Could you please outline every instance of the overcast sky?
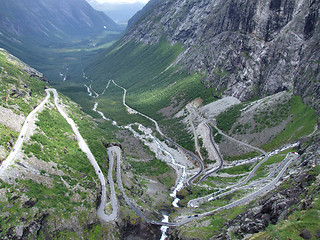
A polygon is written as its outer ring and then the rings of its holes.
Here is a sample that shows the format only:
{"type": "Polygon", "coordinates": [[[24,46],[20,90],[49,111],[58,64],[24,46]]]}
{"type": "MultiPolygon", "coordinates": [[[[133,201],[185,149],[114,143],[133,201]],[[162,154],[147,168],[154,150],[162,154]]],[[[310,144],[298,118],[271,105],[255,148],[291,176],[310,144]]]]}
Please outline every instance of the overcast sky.
{"type": "Polygon", "coordinates": [[[150,0],[96,0],[101,3],[107,2],[110,3],[132,3],[137,2],[146,3],[150,0]]]}

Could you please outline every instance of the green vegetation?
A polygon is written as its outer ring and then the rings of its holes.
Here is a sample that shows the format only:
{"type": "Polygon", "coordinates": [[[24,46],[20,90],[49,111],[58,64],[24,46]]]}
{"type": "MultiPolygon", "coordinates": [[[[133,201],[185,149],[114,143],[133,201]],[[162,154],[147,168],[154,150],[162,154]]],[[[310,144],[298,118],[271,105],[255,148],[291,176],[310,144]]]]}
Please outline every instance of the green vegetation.
{"type": "Polygon", "coordinates": [[[241,206],[228,210],[224,210],[209,217],[206,217],[200,221],[203,222],[210,222],[204,226],[201,224],[194,223],[185,225],[184,224],[183,228],[180,228],[181,233],[189,238],[202,239],[204,240],[209,239],[214,239],[214,236],[219,234],[221,229],[224,225],[226,221],[231,220],[238,216],[244,209],[244,208],[245,207],[241,206]]]}
{"type": "MultiPolygon", "coordinates": [[[[1,41],[1,46],[27,63],[41,72],[45,74],[46,78],[48,78],[52,84],[59,84],[58,82],[62,80],[61,76],[58,73],[61,72],[67,76],[67,80],[72,80],[78,82],[82,80],[82,73],[83,65],[87,62],[94,56],[98,54],[107,48],[119,38],[122,32],[108,31],[104,31],[100,34],[95,36],[83,36],[82,39],[64,39],[61,43],[61,41],[53,43],[43,39],[37,42],[31,41],[28,39],[23,39],[23,49],[17,48],[17,43],[14,41],[1,41]]],[[[54,36],[58,38],[62,36],[54,36]]]]}
{"type": "Polygon", "coordinates": [[[219,114],[216,119],[217,123],[217,127],[222,130],[228,132],[230,131],[233,125],[236,121],[241,115],[241,108],[242,110],[245,106],[245,103],[241,103],[231,107],[225,111],[219,114]]]}
{"type": "MultiPolygon", "coordinates": [[[[308,186],[305,195],[299,196],[303,199],[309,198],[312,196],[310,208],[305,209],[301,209],[299,206],[295,207],[295,211],[285,219],[281,221],[275,225],[270,224],[267,228],[266,231],[255,234],[249,238],[250,240],[275,239],[303,239],[299,236],[302,230],[308,230],[313,238],[310,239],[319,239],[316,236],[320,228],[320,195],[318,191],[319,187],[319,184],[312,184],[308,186]]],[[[317,167],[308,172],[316,178],[320,173],[320,168],[318,165],[317,167]]],[[[281,186],[285,184],[288,185],[288,181],[281,185],[281,186]]],[[[312,180],[309,184],[313,182],[312,180]]]]}
{"type": "MultiPolygon", "coordinates": [[[[21,224],[22,218],[27,223],[37,218],[41,221],[42,216],[47,216],[45,221],[52,222],[63,220],[69,222],[70,218],[76,216],[79,220],[79,224],[87,223],[88,215],[95,214],[93,210],[97,207],[94,200],[96,195],[97,183],[96,175],[93,168],[85,155],[80,149],[70,126],[54,107],[47,105],[47,108],[38,114],[37,129],[28,142],[22,146],[26,156],[18,160],[17,164],[21,166],[25,165],[24,161],[34,161],[32,157],[38,158],[40,163],[38,166],[39,174],[35,179],[21,178],[17,178],[10,184],[6,182],[0,181],[0,189],[5,189],[5,195],[0,198],[0,213],[1,228],[0,239],[13,226],[21,224]],[[10,218],[6,217],[8,214],[10,218]],[[5,222],[2,220],[6,218],[5,222]]],[[[68,99],[61,95],[69,116],[74,119],[87,143],[101,166],[107,166],[107,154],[102,142],[114,142],[113,129],[110,122],[110,126],[105,123],[101,124],[101,128],[93,122],[91,117],[87,116],[78,105],[74,104],[68,99]]],[[[5,145],[11,134],[15,137],[19,134],[8,129],[0,124],[1,142],[5,145]]],[[[66,238],[70,237],[77,238],[76,233],[67,231],[54,233],[56,237],[66,238]]],[[[14,81],[23,81],[26,79],[14,79],[10,78],[14,81]]],[[[39,81],[36,79],[30,79],[30,86],[33,81],[39,81]]],[[[42,85],[38,89],[44,92],[42,85]]],[[[102,168],[103,173],[107,171],[107,169],[102,168]]],[[[41,230],[39,236],[43,236],[41,230]]],[[[38,90],[34,90],[34,95],[38,90]]]]}
{"type": "MultiPolygon", "coordinates": [[[[153,45],[131,42],[123,45],[119,43],[115,45],[102,54],[85,70],[90,79],[94,80],[92,87],[96,92],[101,93],[105,88],[110,79],[114,79],[120,86],[124,87],[128,90],[126,101],[129,106],[159,121],[159,125],[163,130],[167,129],[168,136],[176,141],[184,147],[190,150],[194,150],[192,135],[187,133],[184,126],[180,123],[178,119],[165,119],[159,110],[170,105],[174,107],[181,102],[186,103],[198,97],[202,97],[208,103],[214,100],[213,93],[213,89],[205,88],[201,81],[201,76],[197,74],[190,75],[186,72],[181,71],[177,68],[169,66],[183,50],[182,44],[172,45],[163,40],[159,44],[153,45]]],[[[103,112],[107,118],[114,120],[121,125],[137,122],[154,127],[154,124],[139,115],[128,113],[122,103],[123,90],[111,84],[103,96],[100,96],[97,100],[99,104],[98,110],[103,112]]],[[[65,93],[83,107],[85,112],[90,114],[95,117],[100,118],[97,114],[92,111],[94,100],[89,98],[87,93],[85,87],[67,83],[67,85],[59,86],[59,90],[65,93]]]]}
{"type": "Polygon", "coordinates": [[[253,164],[243,164],[245,165],[241,165],[229,168],[223,169],[218,172],[222,173],[235,174],[240,174],[249,172],[249,171],[251,168],[253,164]]]}
{"type": "MultiPolygon", "coordinates": [[[[99,224],[91,224],[93,225],[89,225],[84,231],[84,238],[89,240],[102,239],[108,238],[109,237],[106,237],[111,235],[110,228],[109,228],[105,226],[103,227],[99,224]]],[[[118,239],[121,237],[119,236],[114,236],[114,239],[118,239]]]]}
{"type": "Polygon", "coordinates": [[[283,160],[284,160],[287,154],[288,153],[294,150],[292,149],[288,149],[278,154],[271,156],[267,161],[262,164],[261,165],[257,170],[254,177],[253,176],[252,181],[266,176],[267,175],[269,166],[275,163],[279,163],[283,160]]]}
{"type": "Polygon", "coordinates": [[[237,176],[233,177],[231,176],[233,175],[229,175],[232,177],[224,177],[217,176],[213,177],[213,176],[207,178],[206,181],[203,182],[203,184],[211,185],[210,183],[214,182],[219,185],[219,184],[223,183],[222,184],[233,182],[236,182],[242,178],[244,177],[242,176],[237,176]]]}
{"type": "Polygon", "coordinates": [[[165,126],[165,132],[168,137],[172,139],[183,147],[189,150],[194,152],[195,150],[195,146],[193,137],[194,137],[192,133],[187,131],[186,132],[185,126],[182,122],[182,118],[174,118],[170,119],[162,119],[164,120],[158,122],[160,126],[165,126]]]}
{"type": "Polygon", "coordinates": [[[114,79],[119,84],[131,91],[134,89],[137,90],[149,90],[145,87],[152,89],[152,84],[158,81],[152,81],[153,78],[159,74],[169,66],[171,62],[175,60],[182,50],[182,46],[180,45],[170,46],[170,44],[162,40],[161,43],[154,45],[148,45],[141,43],[130,42],[122,46],[122,42],[115,45],[97,58],[88,69],[88,74],[90,78],[96,80],[93,86],[96,89],[102,89],[106,86],[106,82],[110,79],[114,79]]]}
{"type": "Polygon", "coordinates": [[[4,188],[8,190],[3,197],[7,199],[6,201],[0,201],[0,210],[2,214],[0,214],[2,234],[0,232],[0,237],[3,237],[2,233],[5,234],[13,226],[21,224],[21,219],[26,219],[23,221],[35,220],[49,214],[53,217],[61,220],[62,218],[69,219],[74,214],[80,215],[83,212],[89,213],[85,210],[95,208],[95,203],[88,204],[87,200],[84,204],[82,200],[76,200],[71,198],[76,194],[82,195],[80,189],[72,193],[61,181],[59,177],[53,175],[53,181],[51,186],[45,185],[42,183],[38,183],[32,180],[16,179],[16,184],[12,185],[0,181],[0,189],[4,188]],[[2,221],[5,217],[6,221],[2,221]],[[8,218],[4,216],[11,216],[8,218]]]}
{"type": "Polygon", "coordinates": [[[175,180],[172,175],[173,169],[172,169],[164,162],[158,159],[155,158],[147,162],[140,162],[132,160],[128,160],[129,163],[134,170],[135,173],[139,175],[147,176],[156,178],[160,183],[170,188],[174,185],[175,181],[175,180]]]}
{"type": "Polygon", "coordinates": [[[261,147],[266,150],[270,150],[282,145],[286,143],[295,141],[299,138],[305,136],[312,133],[317,123],[317,115],[315,111],[311,108],[304,104],[300,96],[293,96],[290,102],[290,108],[289,113],[292,117],[290,122],[283,131],[270,142],[261,147]]]}
{"type": "Polygon", "coordinates": [[[172,99],[175,99],[177,105],[182,102],[186,103],[191,101],[199,97],[205,99],[204,104],[211,102],[214,100],[212,92],[212,89],[206,89],[203,85],[200,80],[200,75],[188,75],[187,73],[179,71],[173,68],[171,68],[157,76],[153,79],[148,80],[153,84],[149,87],[150,83],[146,82],[142,86],[138,89],[133,88],[128,91],[128,101],[129,105],[132,104],[136,108],[142,112],[150,113],[155,119],[159,120],[163,118],[157,111],[172,104],[172,99]]]}
{"type": "Polygon", "coordinates": [[[249,190],[238,190],[236,191],[231,193],[227,195],[216,199],[217,200],[205,202],[205,204],[203,204],[203,207],[207,209],[211,209],[221,207],[236,200],[243,198],[244,196],[248,194],[249,190]]]}
{"type": "Polygon", "coordinates": [[[236,125],[233,129],[232,133],[235,134],[246,134],[248,129],[252,128],[251,127],[251,123],[247,123],[243,125],[239,123],[239,124],[236,125]]]}
{"type": "Polygon", "coordinates": [[[220,143],[221,143],[223,137],[219,132],[218,134],[218,130],[213,126],[211,126],[212,130],[212,134],[214,138],[214,141],[219,144],[220,143]]]}
{"type": "Polygon", "coordinates": [[[69,99],[64,96],[60,96],[65,104],[71,107],[66,109],[68,114],[74,121],[77,125],[82,136],[86,141],[91,151],[95,157],[100,166],[105,166],[106,169],[108,164],[107,157],[107,152],[102,143],[115,142],[115,137],[114,132],[118,130],[114,125],[113,127],[112,122],[104,121],[98,124],[94,123],[92,118],[82,111],[81,107],[73,102],[69,99]]]}
{"type": "Polygon", "coordinates": [[[215,192],[217,190],[211,190],[206,187],[198,186],[193,185],[191,189],[188,190],[188,192],[179,192],[179,197],[184,196],[179,203],[180,206],[185,207],[186,207],[188,202],[193,199],[207,195],[215,192]]]}
{"type": "Polygon", "coordinates": [[[155,158],[147,162],[139,162],[131,160],[129,160],[130,165],[133,167],[136,173],[136,174],[148,176],[158,176],[170,171],[170,169],[168,165],[164,162],[158,159],[155,158]]]}
{"type": "MultiPolygon", "coordinates": [[[[55,175],[41,168],[39,176],[49,178],[48,182],[35,181],[28,179],[15,180],[16,184],[9,184],[0,180],[0,187],[8,190],[4,194],[7,201],[0,201],[0,213],[1,231],[9,231],[10,225],[17,225],[22,217],[31,217],[36,213],[49,213],[55,216],[68,219],[73,214],[86,214],[88,210],[95,209],[95,203],[88,195],[95,195],[96,183],[96,175],[85,155],[79,148],[69,125],[55,109],[45,109],[38,117],[37,125],[39,129],[31,138],[29,143],[24,146],[24,151],[29,158],[34,157],[44,161],[44,165],[54,163],[52,169],[61,171],[62,175],[55,175]],[[32,200],[35,207],[30,209],[21,202],[23,195],[32,200]],[[73,195],[77,195],[77,200],[72,200],[73,195]],[[77,190],[76,185],[82,188],[77,190]]],[[[180,119],[167,119],[159,113],[160,109],[170,105],[176,107],[178,103],[184,103],[201,96],[207,103],[214,100],[212,89],[206,89],[201,83],[201,74],[190,74],[170,65],[184,49],[182,45],[172,45],[162,40],[159,45],[147,45],[131,42],[125,45],[118,44],[100,57],[89,69],[90,78],[95,79],[93,88],[101,94],[109,79],[115,79],[117,83],[128,89],[127,104],[159,121],[169,136],[187,149],[194,151],[193,136],[185,131],[180,119]],[[103,60],[107,53],[107,60],[103,60]]],[[[252,133],[258,133],[267,128],[274,127],[284,120],[292,118],[286,129],[271,142],[262,147],[270,149],[311,133],[316,125],[316,113],[305,105],[299,96],[295,96],[283,104],[279,104],[274,108],[268,108],[255,114],[254,119],[256,124],[252,133]]],[[[4,62],[4,57],[0,54],[0,65],[5,67],[0,70],[0,75],[5,80],[0,82],[0,98],[7,99],[1,104],[19,113],[28,114],[43,96],[43,89],[46,83],[30,77],[15,68],[14,64],[4,62]],[[22,97],[10,97],[10,92],[2,91],[16,85],[22,92],[25,83],[33,90],[22,97]],[[6,77],[4,71],[10,72],[12,77],[6,77]],[[25,80],[22,85],[21,78],[25,80]]],[[[85,112],[89,113],[94,117],[101,117],[91,109],[96,100],[99,104],[99,108],[107,117],[117,121],[121,125],[135,122],[139,122],[147,126],[154,126],[152,122],[137,114],[129,114],[122,103],[123,90],[111,84],[105,95],[97,99],[89,98],[84,87],[68,82],[65,86],[58,85],[62,91],[81,104],[85,112]]],[[[114,141],[116,128],[108,121],[94,123],[90,117],[86,116],[80,107],[71,103],[69,99],[62,97],[69,115],[74,119],[81,133],[88,143],[98,162],[102,166],[105,174],[107,166],[107,155],[102,143],[114,141]]],[[[315,218],[319,223],[319,193],[314,202],[315,209],[309,209],[293,214],[290,224],[284,221],[280,227],[270,225],[265,233],[264,238],[294,238],[296,229],[308,228],[314,235],[320,224],[312,222],[315,218]]],[[[234,219],[245,208],[240,207],[220,212],[203,220],[210,222],[207,226],[199,225],[186,226],[182,231],[186,236],[193,238],[210,239],[217,234],[227,220],[234,219]]],[[[174,184],[172,169],[161,160],[155,158],[147,162],[128,160],[134,172],[139,175],[157,178],[160,182],[169,187],[174,184]]],[[[245,103],[231,107],[217,117],[217,127],[229,133],[232,128],[234,134],[244,134],[252,127],[251,123],[233,125],[240,116],[245,103]]],[[[73,49],[61,48],[59,54],[64,57],[63,65],[78,63],[84,51],[93,52],[105,46],[106,42],[93,50],[84,50],[80,44],[73,49]],[[70,52],[74,53],[71,60],[67,57],[70,52]]],[[[179,203],[184,207],[189,200],[215,192],[206,186],[193,186],[179,203]]],[[[255,179],[264,176],[269,165],[283,161],[284,152],[269,158],[256,172],[255,179]]],[[[248,164],[224,169],[220,173],[239,174],[248,173],[254,164],[248,164]]],[[[93,238],[102,238],[104,234],[101,225],[94,225],[84,230],[84,234],[93,238]]],[[[224,198],[205,204],[205,208],[221,206],[245,192],[231,194],[224,198]]],[[[18,136],[0,124],[0,144],[5,146],[10,139],[9,135],[18,136]]],[[[216,187],[216,182],[237,181],[240,177],[228,178],[210,177],[205,183],[211,187],[216,187]]],[[[225,158],[230,161],[258,156],[256,151],[239,156],[225,158]]],[[[74,232],[63,231],[59,233],[57,238],[77,238],[74,232]]],[[[222,141],[222,135],[218,133],[217,129],[213,128],[213,137],[218,144],[222,141]]],[[[217,68],[215,74],[222,79],[228,73],[223,69],[217,68]]],[[[142,194],[143,190],[133,183],[132,192],[142,194]]],[[[79,67],[74,69],[73,77],[82,73],[79,67]]],[[[142,206],[147,206],[140,198],[137,203],[142,206]]],[[[205,158],[208,154],[205,149],[201,148],[205,158]]],[[[51,69],[53,77],[57,64],[51,69]]],[[[146,186],[146,182],[142,179],[140,186],[146,186]]],[[[135,222],[135,217],[129,219],[135,222]]],[[[203,145],[201,139],[198,144],[203,145]]],[[[249,57],[245,52],[244,56],[249,57]]]]}
{"type": "Polygon", "coordinates": [[[13,131],[5,126],[1,124],[0,125],[0,146],[2,146],[5,150],[8,147],[9,141],[17,138],[19,134],[20,133],[16,133],[18,132],[13,131]]]}
{"type": "MultiPolygon", "coordinates": [[[[254,122],[242,124],[238,123],[235,127],[234,124],[241,115],[241,110],[245,105],[245,103],[232,106],[224,112],[218,115],[217,120],[217,127],[224,131],[228,132],[232,129],[232,134],[244,134],[251,133],[259,133],[265,129],[274,127],[285,121],[289,121],[289,122],[283,131],[266,144],[261,147],[265,150],[269,151],[286,143],[295,141],[300,138],[312,133],[315,128],[317,121],[317,116],[315,111],[311,108],[304,104],[300,96],[293,96],[290,98],[285,98],[283,102],[279,103],[274,106],[270,106],[258,111],[254,115],[254,122]]],[[[231,161],[235,157],[230,157],[231,161]]]]}
{"type": "MultiPolygon", "coordinates": [[[[130,114],[127,110],[125,106],[123,104],[123,90],[119,88],[113,84],[110,84],[109,88],[107,90],[104,95],[99,98],[97,102],[99,103],[98,108],[98,110],[103,112],[107,118],[109,118],[116,121],[120,125],[126,125],[131,123],[138,122],[144,125],[151,126],[155,127],[154,126],[154,124],[149,120],[142,116],[138,114],[130,114]]],[[[127,105],[131,106],[130,104],[127,105]]]]}
{"type": "Polygon", "coordinates": [[[200,151],[205,163],[210,164],[208,163],[212,163],[211,159],[210,161],[208,157],[209,157],[208,152],[205,147],[204,147],[202,138],[198,138],[198,142],[200,149],[200,151]]]}
{"type": "Polygon", "coordinates": [[[77,206],[81,206],[81,203],[77,203],[70,201],[70,197],[66,195],[69,191],[64,185],[61,181],[55,181],[54,186],[50,187],[46,186],[41,183],[37,183],[32,180],[18,180],[21,187],[27,190],[26,193],[29,198],[37,199],[37,204],[36,202],[37,207],[43,209],[54,208],[61,213],[58,213],[65,216],[63,217],[67,217],[73,209],[72,205],[77,206]]]}
{"type": "Polygon", "coordinates": [[[16,59],[12,60],[8,53],[4,51],[0,51],[0,75],[1,79],[0,84],[0,99],[2,100],[0,103],[2,106],[11,109],[15,113],[19,115],[21,114],[28,115],[39,102],[45,95],[44,88],[47,84],[46,82],[42,81],[36,77],[31,77],[28,73],[23,70],[23,63],[16,59]]]}
{"type": "Polygon", "coordinates": [[[253,151],[255,152],[251,152],[236,156],[224,156],[224,160],[229,161],[233,161],[245,159],[248,159],[256,157],[260,155],[260,153],[253,151]]]}
{"type": "MultiPolygon", "coordinates": [[[[119,85],[124,87],[128,90],[127,95],[127,104],[131,107],[158,120],[164,117],[157,111],[171,104],[171,100],[175,99],[179,102],[188,102],[198,97],[202,97],[208,102],[215,100],[212,96],[212,89],[206,89],[200,81],[200,75],[190,75],[172,67],[168,68],[184,48],[179,44],[172,46],[164,40],[158,44],[154,45],[147,45],[140,43],[131,42],[124,45],[119,44],[114,46],[105,53],[100,56],[87,70],[90,79],[94,79],[93,87],[98,93],[102,92],[110,79],[114,79],[119,85]]],[[[118,122],[123,119],[124,114],[118,115],[113,108],[121,109],[120,105],[122,102],[122,90],[114,88],[111,83],[110,88],[105,95],[101,97],[100,103],[106,116],[110,116],[118,122]],[[115,102],[120,102],[116,106],[110,104],[115,102]]],[[[73,99],[82,104],[87,99],[84,87],[82,99],[72,94],[67,94],[73,99]]],[[[91,105],[90,110],[84,106],[86,112],[90,112],[93,105],[91,105]]],[[[67,93],[69,89],[59,89],[67,93]]]]}
{"type": "Polygon", "coordinates": [[[214,140],[217,144],[221,143],[223,137],[220,133],[216,133],[214,136],[214,140]]]}
{"type": "MultiPolygon", "coordinates": [[[[310,232],[313,237],[312,239],[319,239],[315,237],[315,236],[320,228],[320,208],[319,207],[303,211],[298,211],[291,215],[288,219],[281,222],[276,225],[269,225],[265,232],[263,232],[249,239],[255,240],[262,239],[297,239],[302,231],[306,229],[310,232]]],[[[318,202],[314,202],[319,205],[319,200],[318,202]]]]}
{"type": "Polygon", "coordinates": [[[270,128],[278,125],[282,122],[286,120],[290,115],[290,109],[291,107],[292,99],[286,98],[283,102],[270,106],[266,106],[265,109],[258,111],[254,114],[255,127],[252,131],[252,133],[262,132],[261,131],[266,128],[270,128]]]}
{"type": "Polygon", "coordinates": [[[51,110],[45,109],[38,117],[39,121],[36,123],[43,133],[39,133],[35,134],[31,137],[31,143],[25,147],[25,152],[28,156],[31,153],[39,159],[48,162],[50,161],[57,162],[63,167],[65,165],[86,174],[86,175],[90,177],[94,177],[95,173],[93,168],[85,155],[79,148],[77,141],[73,139],[73,134],[72,130],[70,126],[60,114],[55,109],[51,110]]]}

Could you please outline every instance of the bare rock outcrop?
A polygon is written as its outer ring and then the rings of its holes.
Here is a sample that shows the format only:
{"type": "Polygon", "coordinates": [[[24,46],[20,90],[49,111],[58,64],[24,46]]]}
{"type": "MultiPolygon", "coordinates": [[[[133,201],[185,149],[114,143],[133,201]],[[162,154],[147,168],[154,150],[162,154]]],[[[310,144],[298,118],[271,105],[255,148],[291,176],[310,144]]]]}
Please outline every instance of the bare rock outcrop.
{"type": "Polygon", "coordinates": [[[19,132],[21,129],[21,127],[25,119],[25,117],[20,115],[18,115],[15,113],[10,109],[0,106],[0,113],[1,117],[0,120],[0,124],[1,124],[13,130],[14,131],[19,132]]]}
{"type": "Polygon", "coordinates": [[[185,51],[177,59],[175,64],[191,73],[202,73],[204,84],[228,95],[236,97],[242,101],[258,97],[262,97],[285,90],[293,90],[319,111],[320,81],[319,66],[320,56],[318,44],[319,40],[319,16],[320,2],[315,0],[307,1],[285,0],[193,0],[185,1],[164,0],[160,1],[150,1],[140,19],[129,29],[124,39],[128,42],[132,40],[154,45],[164,38],[172,44],[181,43],[185,46],[185,51]],[[150,9],[153,4],[157,6],[150,9]]]}

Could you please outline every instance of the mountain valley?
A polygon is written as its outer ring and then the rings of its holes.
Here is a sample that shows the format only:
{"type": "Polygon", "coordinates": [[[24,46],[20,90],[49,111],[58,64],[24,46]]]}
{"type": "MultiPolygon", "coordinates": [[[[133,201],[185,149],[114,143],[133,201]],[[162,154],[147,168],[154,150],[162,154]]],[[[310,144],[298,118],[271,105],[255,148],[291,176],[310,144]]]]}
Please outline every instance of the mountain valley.
{"type": "Polygon", "coordinates": [[[94,10],[85,0],[59,1],[55,0],[45,1],[30,1],[26,2],[16,1],[1,0],[0,21],[0,46],[26,62],[33,67],[44,73],[50,81],[73,79],[75,81],[82,76],[81,70],[84,63],[88,57],[95,54],[101,48],[106,48],[118,39],[124,27],[118,25],[111,19],[102,12],[94,10]],[[76,69],[73,73],[70,69],[76,69]]]}
{"type": "MultiPolygon", "coordinates": [[[[164,0],[150,0],[148,4],[131,19],[125,33],[120,37],[121,28],[111,21],[107,33],[101,33],[106,16],[96,12],[89,13],[91,19],[96,19],[97,31],[93,29],[81,36],[66,28],[60,31],[71,35],[56,35],[47,26],[59,26],[55,16],[49,24],[36,14],[39,30],[0,16],[1,47],[0,54],[0,133],[0,239],[296,239],[316,239],[320,238],[319,165],[319,55],[319,0],[293,0],[192,0],[186,1],[164,0]],[[41,43],[32,39],[26,44],[21,36],[28,31],[28,27],[44,34],[41,43]],[[25,64],[8,52],[13,53],[30,65],[25,64]],[[57,61],[62,55],[70,62],[57,61]],[[51,58],[42,62],[38,56],[51,58]],[[98,45],[89,47],[94,41],[98,45]],[[50,50],[58,55],[48,54],[50,50]]],[[[75,17],[75,24],[85,31],[86,17],[75,17]]],[[[20,9],[17,2],[11,6],[14,14],[20,9]]],[[[69,15],[60,10],[60,21],[69,15]]],[[[31,0],[32,4],[42,5],[45,1],[31,0]]],[[[68,7],[59,4],[66,12],[68,7]]],[[[63,27],[72,26],[62,22],[63,27]]]]}

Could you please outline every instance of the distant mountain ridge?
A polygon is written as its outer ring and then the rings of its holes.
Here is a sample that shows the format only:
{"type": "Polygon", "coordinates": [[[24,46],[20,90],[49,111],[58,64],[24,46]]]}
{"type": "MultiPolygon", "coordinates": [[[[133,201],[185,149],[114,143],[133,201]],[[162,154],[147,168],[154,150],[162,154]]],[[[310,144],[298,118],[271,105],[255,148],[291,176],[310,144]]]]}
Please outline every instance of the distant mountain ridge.
{"type": "Polygon", "coordinates": [[[139,2],[131,3],[99,3],[98,1],[94,0],[87,0],[90,4],[91,6],[97,10],[102,11],[106,14],[112,19],[119,24],[126,24],[129,20],[129,19],[135,15],[135,13],[143,8],[144,4],[139,2]]]}
{"type": "Polygon", "coordinates": [[[102,31],[105,25],[109,29],[117,29],[119,26],[103,13],[95,10],[84,0],[70,0],[66,1],[62,0],[32,0],[28,1],[8,0],[1,0],[0,21],[1,42],[3,45],[4,35],[8,35],[10,36],[18,41],[29,41],[41,44],[48,42],[63,42],[69,39],[91,35],[102,31]]]}
{"type": "Polygon", "coordinates": [[[79,74],[81,78],[81,64],[88,55],[93,54],[101,48],[111,45],[120,35],[124,28],[116,23],[102,12],[94,9],[84,0],[28,0],[24,1],[16,0],[0,0],[0,47],[4,48],[31,66],[42,72],[48,78],[53,81],[61,80],[59,73],[70,74],[65,69],[74,69],[69,65],[80,66],[75,72],[79,74]]]}
{"type": "Polygon", "coordinates": [[[158,4],[162,2],[164,0],[150,0],[146,5],[131,18],[128,22],[128,27],[130,27],[137,22],[146,14],[150,11],[158,4]]]}

